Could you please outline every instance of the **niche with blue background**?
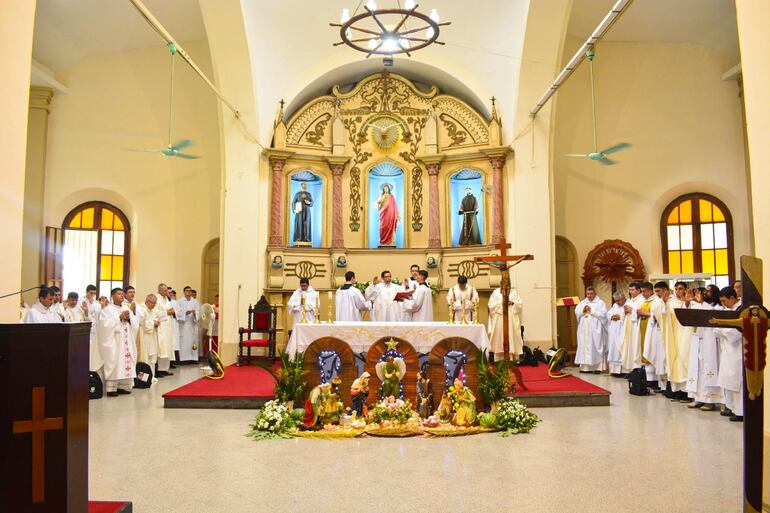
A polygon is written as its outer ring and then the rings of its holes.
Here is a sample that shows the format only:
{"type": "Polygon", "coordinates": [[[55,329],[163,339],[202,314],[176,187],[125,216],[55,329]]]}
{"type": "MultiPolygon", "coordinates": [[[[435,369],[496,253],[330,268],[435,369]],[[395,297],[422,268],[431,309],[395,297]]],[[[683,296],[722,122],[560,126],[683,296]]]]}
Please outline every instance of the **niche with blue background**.
{"type": "Polygon", "coordinates": [[[290,188],[288,198],[288,206],[289,246],[295,246],[294,237],[294,209],[293,200],[296,193],[301,192],[301,183],[307,183],[307,192],[311,195],[313,202],[311,209],[311,244],[313,248],[321,247],[322,243],[323,223],[323,183],[321,177],[309,171],[300,171],[292,175],[290,181],[290,188]]]}
{"type": "Polygon", "coordinates": [[[404,225],[406,217],[404,210],[404,171],[393,163],[383,162],[373,167],[368,173],[368,248],[379,248],[379,214],[376,203],[381,193],[381,187],[386,183],[391,184],[391,193],[395,197],[401,219],[396,230],[395,242],[397,248],[404,248],[404,225]]]}
{"type": "Polygon", "coordinates": [[[460,208],[460,204],[466,193],[465,189],[471,186],[472,192],[478,202],[479,209],[477,217],[481,242],[483,244],[485,239],[484,206],[483,181],[481,173],[469,169],[465,169],[456,173],[450,177],[450,207],[451,241],[452,246],[459,246],[460,237],[464,216],[458,214],[460,208]]]}

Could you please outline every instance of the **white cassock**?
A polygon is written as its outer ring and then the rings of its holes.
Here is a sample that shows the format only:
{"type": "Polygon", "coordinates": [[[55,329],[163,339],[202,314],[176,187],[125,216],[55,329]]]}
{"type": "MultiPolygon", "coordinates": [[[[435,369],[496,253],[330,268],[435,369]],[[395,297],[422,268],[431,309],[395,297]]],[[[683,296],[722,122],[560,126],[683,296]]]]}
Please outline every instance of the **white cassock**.
{"type": "Polygon", "coordinates": [[[623,339],[621,345],[622,361],[621,372],[626,374],[637,368],[642,368],[642,346],[644,338],[642,331],[642,323],[643,319],[637,315],[637,310],[642,309],[649,309],[652,303],[652,299],[646,300],[640,292],[636,297],[627,299],[626,304],[631,308],[631,312],[627,314],[624,323],[624,330],[623,339]]]}
{"type": "MultiPolygon", "coordinates": [[[[488,301],[489,316],[488,321],[488,330],[490,342],[490,352],[498,356],[504,355],[503,324],[503,299],[501,289],[497,288],[492,292],[488,301]]],[[[520,317],[523,304],[522,300],[516,289],[512,287],[509,294],[508,320],[509,328],[509,349],[511,354],[515,357],[523,353],[523,342],[520,329],[521,323],[520,317]]]]}
{"type": "Polygon", "coordinates": [[[198,361],[198,343],[197,334],[199,333],[198,326],[200,315],[200,304],[196,299],[192,298],[190,300],[182,299],[177,301],[178,309],[175,308],[179,331],[179,355],[180,361],[198,361]]]}
{"type": "Polygon", "coordinates": [[[622,371],[622,364],[623,360],[622,349],[623,338],[625,334],[626,322],[626,314],[624,310],[624,305],[619,305],[615,302],[606,314],[607,338],[607,357],[609,368],[609,372],[613,374],[620,374],[622,371]],[[611,319],[616,315],[620,318],[617,320],[611,319]]]}
{"type": "MultiPolygon", "coordinates": [[[[725,404],[735,415],[743,416],[743,338],[741,332],[734,328],[717,328],[720,349],[718,385],[723,388],[725,404]]],[[[742,305],[740,300],[730,309],[736,312],[742,305]]]]}
{"type": "Polygon", "coordinates": [[[317,304],[319,298],[318,293],[309,285],[307,291],[302,291],[300,287],[294,291],[287,304],[288,309],[294,320],[294,324],[300,324],[302,321],[302,310],[303,312],[302,299],[304,294],[304,302],[305,319],[306,323],[314,323],[316,316],[317,304]]]}
{"type": "Polygon", "coordinates": [[[79,304],[74,307],[65,307],[64,316],[64,322],[68,323],[85,322],[89,320],[86,314],[79,304]]]}
{"type": "Polygon", "coordinates": [[[366,301],[360,290],[351,284],[346,284],[336,291],[336,321],[362,321],[362,311],[371,310],[371,302],[366,301]]]}
{"type": "Polygon", "coordinates": [[[175,318],[167,313],[171,303],[166,297],[157,295],[157,303],[155,309],[157,318],[160,322],[158,329],[158,357],[159,359],[158,370],[163,371],[168,371],[170,361],[174,360],[174,326],[177,324],[175,318]]]}
{"type": "Polygon", "coordinates": [[[25,323],[37,324],[56,323],[61,323],[63,322],[62,318],[53,309],[53,307],[45,307],[38,299],[29,309],[22,322],[25,323]]]}
{"type": "Polygon", "coordinates": [[[663,317],[663,338],[666,357],[666,371],[667,381],[671,383],[672,392],[681,392],[686,390],[690,347],[693,328],[681,325],[675,316],[675,309],[686,308],[686,302],[670,296],[666,303],[666,307],[663,317]]]}
{"type": "Polygon", "coordinates": [[[102,308],[98,300],[89,301],[87,298],[84,298],[81,304],[86,304],[88,309],[88,320],[91,321],[90,342],[90,354],[89,363],[90,371],[95,372],[99,372],[103,365],[97,337],[97,324],[100,312],[102,308]]]}
{"type": "Polygon", "coordinates": [[[645,366],[647,380],[653,382],[657,381],[661,388],[665,389],[665,375],[666,369],[665,354],[663,338],[663,315],[665,311],[665,303],[656,295],[651,296],[650,313],[647,323],[644,339],[642,356],[648,362],[645,366]]]}
{"type": "Polygon", "coordinates": [[[373,303],[372,315],[372,320],[378,322],[397,322],[403,320],[403,312],[401,303],[394,300],[396,294],[405,290],[403,286],[393,283],[386,284],[383,282],[376,284],[370,284],[365,291],[365,298],[373,303]]]}
{"type": "Polygon", "coordinates": [[[156,363],[158,355],[158,329],[160,328],[155,326],[155,321],[158,319],[160,312],[157,308],[150,309],[144,304],[137,304],[136,309],[136,314],[139,327],[137,337],[137,361],[148,363],[152,366],[156,363]]]}
{"type": "Polygon", "coordinates": [[[465,323],[470,323],[473,321],[474,303],[477,304],[479,300],[478,294],[475,288],[468,284],[463,291],[458,284],[449,289],[446,300],[448,306],[450,306],[453,312],[453,319],[455,323],[463,323],[463,303],[465,306],[465,323]]]}
{"type": "Polygon", "coordinates": [[[115,391],[120,380],[123,388],[130,391],[132,384],[130,380],[136,376],[136,331],[138,327],[138,321],[128,308],[111,303],[101,310],[97,323],[97,335],[101,356],[104,363],[104,375],[106,387],[106,391],[115,391]],[[129,321],[123,321],[119,318],[122,312],[129,312],[130,316],[129,321]]]}
{"type": "MultiPolygon", "coordinates": [[[[174,351],[180,351],[180,327],[178,322],[172,322],[173,335],[174,351]]],[[[174,309],[175,313],[173,315],[172,320],[179,321],[181,315],[179,306],[179,302],[176,300],[169,300],[169,307],[174,309]]]]}
{"type": "MultiPolygon", "coordinates": [[[[712,404],[719,404],[724,402],[724,394],[718,383],[719,369],[719,350],[715,328],[697,327],[693,332],[690,339],[691,345],[688,366],[688,376],[686,389],[689,396],[697,402],[712,404]]],[[[714,309],[708,302],[698,303],[692,300],[687,308],[692,309],[714,309]]]]}
{"type": "Polygon", "coordinates": [[[606,333],[605,326],[607,310],[606,305],[600,298],[596,297],[591,301],[585,299],[576,307],[575,312],[578,321],[577,334],[577,351],[575,357],[575,363],[580,365],[580,370],[587,371],[602,370],[606,346],[606,333]],[[587,313],[582,312],[587,305],[591,310],[587,313]]]}
{"type": "Polygon", "coordinates": [[[62,321],[66,320],[65,319],[65,309],[64,305],[60,302],[56,302],[58,303],[54,303],[51,307],[51,311],[57,314],[62,321]]]}
{"type": "Polygon", "coordinates": [[[412,298],[404,301],[402,307],[404,311],[410,316],[410,320],[416,322],[433,322],[433,315],[432,292],[430,288],[427,284],[420,284],[414,291],[412,298]]]}

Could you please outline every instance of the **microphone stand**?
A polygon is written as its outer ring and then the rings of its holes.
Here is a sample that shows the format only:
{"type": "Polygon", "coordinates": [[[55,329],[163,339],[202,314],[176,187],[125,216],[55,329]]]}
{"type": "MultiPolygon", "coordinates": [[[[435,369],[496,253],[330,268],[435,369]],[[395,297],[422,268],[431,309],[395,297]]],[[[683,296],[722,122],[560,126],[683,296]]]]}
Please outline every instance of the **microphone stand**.
{"type": "Polygon", "coordinates": [[[42,288],[43,287],[39,285],[22,290],[10,293],[0,296],[0,299],[5,299],[3,298],[11,297],[15,295],[19,295],[29,291],[42,288]]]}

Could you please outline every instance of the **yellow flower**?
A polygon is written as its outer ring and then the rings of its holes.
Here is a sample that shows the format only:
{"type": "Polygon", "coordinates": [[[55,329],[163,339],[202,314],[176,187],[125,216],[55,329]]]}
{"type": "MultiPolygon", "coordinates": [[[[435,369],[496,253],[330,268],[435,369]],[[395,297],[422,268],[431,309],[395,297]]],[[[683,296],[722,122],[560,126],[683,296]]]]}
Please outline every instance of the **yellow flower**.
{"type": "Polygon", "coordinates": [[[459,403],[457,402],[454,403],[454,408],[458,408],[459,407],[459,403]]]}

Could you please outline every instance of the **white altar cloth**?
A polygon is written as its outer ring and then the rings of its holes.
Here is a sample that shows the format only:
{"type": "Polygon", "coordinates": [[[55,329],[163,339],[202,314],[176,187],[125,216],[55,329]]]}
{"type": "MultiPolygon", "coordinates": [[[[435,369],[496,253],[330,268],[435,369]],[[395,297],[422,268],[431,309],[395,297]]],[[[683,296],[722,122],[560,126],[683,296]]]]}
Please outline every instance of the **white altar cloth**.
{"type": "Polygon", "coordinates": [[[347,342],[355,354],[366,351],[376,341],[385,337],[393,337],[406,340],[420,353],[429,353],[434,346],[443,339],[455,337],[467,339],[481,350],[487,349],[489,342],[486,327],[482,324],[449,324],[445,322],[365,322],[336,322],[332,324],[295,324],[287,346],[287,352],[292,358],[297,352],[302,353],[316,340],[325,337],[333,337],[347,342]]]}

